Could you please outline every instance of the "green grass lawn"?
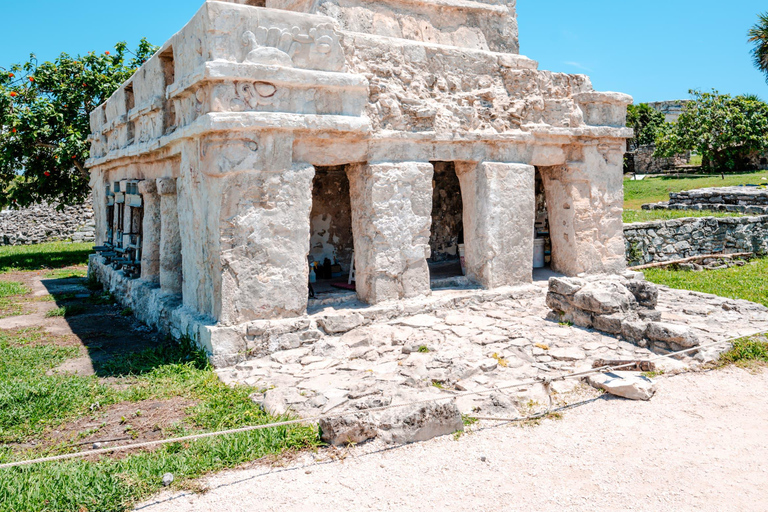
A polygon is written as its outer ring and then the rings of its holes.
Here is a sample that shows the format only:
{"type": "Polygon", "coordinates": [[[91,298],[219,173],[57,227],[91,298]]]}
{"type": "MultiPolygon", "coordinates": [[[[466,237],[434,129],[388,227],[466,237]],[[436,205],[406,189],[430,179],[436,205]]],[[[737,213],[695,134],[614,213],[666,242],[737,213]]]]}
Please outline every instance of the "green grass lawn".
{"type": "Polygon", "coordinates": [[[16,270],[27,270],[58,269],[69,266],[86,264],[88,260],[88,255],[92,253],[93,243],[79,243],[54,242],[37,245],[17,246],[0,246],[0,273],[16,270]]]}
{"type": "Polygon", "coordinates": [[[753,261],[742,267],[733,267],[728,269],[697,272],[685,270],[647,269],[643,271],[647,279],[652,282],[668,286],[672,288],[689,290],[712,294],[735,299],[743,299],[762,304],[768,307],[768,263],[768,258],[761,258],[753,261]]]}
{"type": "Polygon", "coordinates": [[[669,200],[669,193],[700,188],[730,186],[753,184],[768,184],[768,174],[766,170],[737,174],[728,174],[723,180],[719,174],[700,178],[647,177],[643,180],[635,181],[628,179],[624,180],[625,202],[625,209],[640,210],[643,204],[665,201],[669,200]]]}
{"type": "MultiPolygon", "coordinates": [[[[77,440],[105,435],[100,429],[117,427],[121,434],[140,440],[151,431],[162,439],[280,421],[287,418],[270,416],[248,396],[264,390],[246,386],[230,387],[222,383],[202,352],[183,342],[145,343],[144,349],[124,352],[98,364],[98,376],[50,371],[64,362],[90,354],[91,349],[103,354],[103,345],[116,335],[107,331],[87,340],[94,347],[86,349],[80,337],[49,335],[42,326],[10,331],[0,331],[0,463],[78,451],[77,440]],[[151,414],[166,415],[171,402],[178,409],[167,423],[156,424],[143,410],[159,411],[151,414]],[[108,428],[105,418],[120,406],[131,412],[114,420],[114,411],[108,428]]],[[[319,445],[318,427],[298,425],[250,432],[185,443],[172,443],[149,451],[127,452],[94,460],[76,460],[0,470],[0,512],[33,511],[113,512],[130,510],[134,504],[161,489],[163,473],[173,473],[175,488],[195,488],[192,480],[213,471],[234,467],[260,458],[319,445]]],[[[45,244],[41,246],[0,247],[0,273],[22,270],[54,269],[45,278],[61,278],[83,275],[84,266],[62,271],[55,269],[85,263],[91,244],[45,244]]],[[[79,313],[112,314],[117,322],[129,322],[108,294],[95,289],[90,298],[76,298],[74,294],[55,297],[58,307],[50,317],[79,313]]],[[[21,282],[0,282],[0,298],[13,305],[30,299],[23,294],[30,292],[21,282]]]]}
{"type": "Polygon", "coordinates": [[[686,218],[709,217],[739,217],[744,215],[737,213],[716,212],[706,211],[690,211],[668,210],[630,210],[624,209],[623,218],[624,223],[633,223],[686,218]]]}

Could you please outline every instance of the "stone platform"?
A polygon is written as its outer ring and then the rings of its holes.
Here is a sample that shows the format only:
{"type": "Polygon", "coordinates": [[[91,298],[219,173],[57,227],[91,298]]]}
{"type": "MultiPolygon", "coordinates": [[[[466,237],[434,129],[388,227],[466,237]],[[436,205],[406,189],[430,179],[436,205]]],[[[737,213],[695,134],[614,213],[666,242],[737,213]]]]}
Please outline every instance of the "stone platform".
{"type": "MultiPolygon", "coordinates": [[[[290,412],[306,417],[330,412],[363,411],[368,408],[434,397],[449,397],[462,391],[491,389],[537,378],[588,369],[598,359],[647,359],[658,355],[650,350],[593,330],[575,327],[553,321],[546,303],[547,282],[541,281],[532,286],[518,288],[506,295],[489,301],[480,291],[444,290],[445,296],[431,299],[431,306],[411,301],[397,314],[386,316],[342,333],[326,333],[317,328],[317,338],[287,350],[281,350],[217,371],[222,380],[230,384],[245,384],[265,389],[265,393],[252,397],[272,413],[290,412]],[[437,307],[442,300],[446,307],[437,307]]],[[[660,287],[657,309],[663,322],[687,325],[703,345],[709,342],[768,330],[768,308],[749,302],[660,287]]],[[[543,386],[535,385],[512,392],[493,392],[484,396],[459,398],[457,405],[462,413],[478,412],[508,417],[527,412],[532,404],[546,404],[543,386]]],[[[716,357],[718,351],[710,351],[685,360],[665,360],[656,366],[669,371],[679,369],[716,357]]],[[[568,393],[583,385],[577,380],[553,383],[553,391],[568,393]]],[[[360,312],[333,309],[334,319],[356,315],[360,312]]]]}
{"type": "Polygon", "coordinates": [[[643,205],[643,210],[690,210],[694,211],[709,210],[715,211],[751,214],[768,214],[768,191],[765,187],[749,186],[734,186],[730,187],[724,187],[706,188],[670,193],[670,201],[643,205]]]}

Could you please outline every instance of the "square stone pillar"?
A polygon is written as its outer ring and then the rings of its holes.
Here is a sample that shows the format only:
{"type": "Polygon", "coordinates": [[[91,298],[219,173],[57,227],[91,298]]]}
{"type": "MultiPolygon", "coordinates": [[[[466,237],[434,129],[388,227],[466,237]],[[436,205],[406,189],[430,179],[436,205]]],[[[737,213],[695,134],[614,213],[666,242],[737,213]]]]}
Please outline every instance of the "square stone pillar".
{"type": "MultiPolygon", "coordinates": [[[[123,221],[120,227],[123,235],[119,242],[119,246],[125,249],[130,243],[130,237],[128,234],[132,232],[132,209],[128,204],[127,197],[122,205],[123,209],[123,221]]],[[[125,198],[128,180],[120,180],[120,188],[125,198]]]]}
{"type": "Polygon", "coordinates": [[[562,166],[540,168],[547,200],[552,248],[552,270],[571,276],[583,273],[619,273],[626,268],[625,250],[622,215],[623,211],[623,148],[618,144],[614,147],[584,147],[581,161],[571,161],[562,166]]]}
{"type": "Polygon", "coordinates": [[[430,294],[430,277],[427,263],[431,224],[433,167],[430,163],[410,162],[396,163],[362,164],[350,166],[348,173],[350,182],[357,294],[361,299],[372,304],[388,300],[405,298],[430,294]]]}
{"type": "Polygon", "coordinates": [[[527,165],[504,163],[483,162],[479,164],[471,163],[459,163],[456,168],[461,186],[464,211],[463,215],[465,250],[465,261],[468,277],[484,287],[489,288],[532,282],[534,229],[535,219],[535,167],[527,165]]]}
{"type": "Polygon", "coordinates": [[[160,197],[160,236],[159,259],[159,281],[162,290],[170,294],[181,294],[183,278],[181,242],[177,204],[176,183],[176,178],[159,178],[156,183],[158,193],[160,197]]]}
{"type": "Polygon", "coordinates": [[[157,190],[156,180],[144,180],[139,183],[139,192],[142,196],[144,215],[143,214],[142,236],[141,279],[152,282],[158,283],[160,278],[160,249],[161,227],[160,197],[157,190]]]}
{"type": "Polygon", "coordinates": [[[309,252],[310,232],[310,216],[312,204],[312,184],[315,171],[311,165],[298,163],[286,169],[242,173],[227,182],[221,212],[221,298],[219,320],[223,325],[233,325],[253,320],[295,317],[307,311],[309,271],[307,256],[309,252]]]}

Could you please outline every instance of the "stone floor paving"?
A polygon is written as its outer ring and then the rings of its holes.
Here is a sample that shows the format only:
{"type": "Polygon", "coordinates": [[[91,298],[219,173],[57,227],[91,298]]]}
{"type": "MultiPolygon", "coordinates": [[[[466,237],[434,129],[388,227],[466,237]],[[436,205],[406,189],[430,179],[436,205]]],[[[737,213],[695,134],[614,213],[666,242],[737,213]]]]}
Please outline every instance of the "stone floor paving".
{"type": "MultiPolygon", "coordinates": [[[[648,359],[657,355],[649,350],[597,331],[559,324],[546,318],[550,312],[545,303],[547,288],[545,280],[521,288],[504,300],[489,301],[473,300],[475,291],[441,290],[434,295],[463,293],[468,296],[462,308],[397,317],[356,328],[342,335],[326,335],[308,345],[282,351],[217,371],[224,382],[232,384],[246,384],[265,389],[265,393],[252,396],[273,414],[289,412],[305,417],[333,412],[354,411],[434,397],[446,397],[466,391],[490,390],[537,378],[581,371],[590,368],[597,359],[648,359]]],[[[768,332],[768,309],[759,304],[661,287],[657,310],[662,312],[662,321],[688,325],[698,336],[702,344],[760,332],[768,332]]],[[[533,386],[457,399],[457,405],[462,413],[501,414],[508,417],[526,409],[526,404],[545,402],[547,396],[542,385],[533,386]]],[[[717,356],[714,349],[681,361],[665,360],[656,366],[669,370],[680,369],[717,356]]],[[[574,379],[553,383],[553,391],[566,394],[581,383],[574,379]]]]}

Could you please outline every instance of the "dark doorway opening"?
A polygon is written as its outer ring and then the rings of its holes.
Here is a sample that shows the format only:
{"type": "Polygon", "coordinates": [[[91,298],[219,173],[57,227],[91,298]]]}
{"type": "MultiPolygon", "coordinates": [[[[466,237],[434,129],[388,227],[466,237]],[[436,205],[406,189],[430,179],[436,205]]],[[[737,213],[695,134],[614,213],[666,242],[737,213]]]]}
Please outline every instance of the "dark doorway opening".
{"type": "Polygon", "coordinates": [[[535,203],[536,207],[535,218],[534,263],[534,269],[549,269],[551,264],[552,247],[547,199],[544,183],[540,170],[536,167],[535,178],[535,190],[536,198],[535,203]]]}
{"type": "Polygon", "coordinates": [[[322,299],[335,294],[354,292],[354,282],[349,283],[349,279],[354,253],[350,191],[350,186],[347,174],[347,166],[317,167],[313,181],[312,200],[312,208],[310,216],[310,249],[308,259],[310,267],[310,283],[316,299],[322,299]]]}
{"type": "Polygon", "coordinates": [[[432,226],[430,236],[430,243],[431,255],[428,261],[430,272],[430,277],[433,282],[452,278],[463,275],[461,260],[464,242],[463,221],[463,204],[460,183],[454,162],[439,162],[432,162],[434,168],[432,214],[432,226]]]}

